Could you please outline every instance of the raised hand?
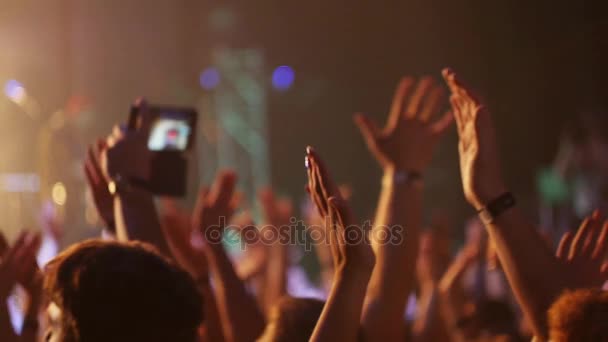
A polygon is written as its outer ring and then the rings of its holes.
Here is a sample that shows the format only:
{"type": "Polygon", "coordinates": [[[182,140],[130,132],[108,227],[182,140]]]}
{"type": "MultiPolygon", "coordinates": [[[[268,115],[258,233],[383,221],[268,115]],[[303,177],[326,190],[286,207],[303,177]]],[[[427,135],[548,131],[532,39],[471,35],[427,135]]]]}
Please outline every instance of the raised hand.
{"type": "Polygon", "coordinates": [[[1,258],[0,269],[0,299],[6,299],[16,282],[20,282],[28,290],[36,290],[40,289],[35,285],[39,285],[37,275],[36,254],[40,245],[40,235],[32,232],[21,232],[13,246],[9,247],[4,237],[0,232],[0,254],[1,258]]]}
{"type": "Polygon", "coordinates": [[[308,191],[312,199],[325,219],[326,236],[328,240],[333,258],[335,274],[334,279],[327,302],[317,323],[310,341],[356,341],[358,338],[362,308],[366,290],[375,262],[375,257],[367,237],[367,232],[362,230],[359,226],[354,226],[348,205],[341,195],[332,181],[319,156],[312,148],[307,147],[306,163],[308,175],[308,191]]]}
{"type": "Polygon", "coordinates": [[[40,243],[40,234],[29,232],[22,232],[12,247],[10,247],[2,233],[0,233],[0,336],[0,340],[5,341],[35,341],[38,333],[38,315],[42,301],[42,278],[36,262],[36,256],[40,243]],[[7,309],[6,300],[10,293],[16,283],[20,283],[26,290],[29,296],[29,301],[22,330],[21,335],[17,336],[13,330],[11,325],[9,313],[7,309]]]}
{"type": "Polygon", "coordinates": [[[459,137],[459,148],[461,175],[465,197],[477,210],[503,193],[505,188],[500,170],[495,134],[490,115],[485,107],[480,101],[453,71],[449,69],[443,69],[443,76],[452,93],[450,99],[459,137]]]}
{"type": "Polygon", "coordinates": [[[596,287],[601,288],[604,283],[608,280],[608,261],[604,261],[608,251],[608,221],[602,221],[598,212],[595,212],[592,216],[585,219],[576,233],[568,232],[563,235],[556,253],[556,257],[561,261],[566,274],[564,275],[570,282],[569,288],[573,289],[580,288],[589,288],[596,287]]]}
{"type": "Polygon", "coordinates": [[[212,244],[217,244],[221,243],[224,229],[230,220],[240,200],[239,196],[235,194],[236,174],[231,171],[223,171],[218,174],[210,191],[204,188],[200,190],[193,214],[192,220],[192,224],[196,229],[200,229],[203,234],[205,242],[212,244]]]}
{"type": "Polygon", "coordinates": [[[84,166],[85,176],[100,218],[102,219],[106,227],[113,230],[115,228],[114,211],[114,200],[109,191],[108,182],[103,172],[100,162],[101,154],[107,149],[106,141],[100,138],[97,142],[96,146],[90,145],[88,151],[84,166]]]}
{"type": "Polygon", "coordinates": [[[150,174],[150,162],[152,155],[147,146],[147,141],[152,124],[152,120],[151,116],[147,114],[147,104],[145,100],[141,98],[136,100],[135,104],[139,107],[142,114],[137,126],[132,130],[127,130],[126,127],[119,126],[115,126],[111,134],[106,138],[106,148],[102,151],[100,160],[103,172],[107,180],[112,179],[119,175],[128,179],[148,179],[150,174]]]}
{"type": "Polygon", "coordinates": [[[445,96],[442,88],[434,85],[433,79],[429,77],[423,77],[416,85],[414,78],[408,77],[402,79],[397,88],[386,124],[383,129],[378,128],[369,118],[362,114],[355,114],[355,122],[359,128],[366,142],[367,146],[383,168],[390,168],[398,171],[423,172],[431,161],[434,148],[441,136],[449,126],[453,116],[449,113],[444,114],[439,120],[432,122],[432,118],[441,110],[445,96]]]}
{"type": "MultiPolygon", "coordinates": [[[[208,266],[206,256],[201,246],[196,244],[197,239],[197,234],[202,234],[192,226],[192,215],[184,209],[179,207],[173,199],[163,199],[162,204],[163,211],[160,215],[160,220],[164,235],[171,251],[177,262],[185,269],[196,279],[203,279],[208,277],[208,266]]],[[[202,241],[202,237],[198,236],[199,240],[202,241]]]]}
{"type": "Polygon", "coordinates": [[[308,191],[313,201],[317,206],[320,213],[325,219],[326,236],[329,241],[334,262],[334,268],[336,272],[341,272],[350,267],[371,271],[376,260],[367,237],[367,232],[360,227],[353,224],[350,208],[331,179],[320,157],[312,148],[308,146],[306,160],[308,175],[308,191]]]}

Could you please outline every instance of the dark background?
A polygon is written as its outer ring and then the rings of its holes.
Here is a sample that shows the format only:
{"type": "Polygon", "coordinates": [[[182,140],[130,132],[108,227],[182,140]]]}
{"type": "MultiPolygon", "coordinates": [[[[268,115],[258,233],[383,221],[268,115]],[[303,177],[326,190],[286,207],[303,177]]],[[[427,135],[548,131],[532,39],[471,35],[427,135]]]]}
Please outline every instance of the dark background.
{"type": "MultiPolygon", "coordinates": [[[[476,87],[491,109],[498,131],[501,157],[508,183],[533,214],[535,210],[535,175],[539,167],[551,163],[561,129],[587,108],[605,109],[608,23],[601,1],[487,1],[477,0],[335,1],[321,0],[299,1],[170,1],[154,0],[28,1],[0,0],[0,81],[18,78],[41,103],[43,115],[48,115],[76,93],[91,97],[94,109],[82,127],[84,141],[106,134],[113,123],[124,119],[127,106],[133,97],[144,94],[157,101],[190,104],[199,96],[198,73],[210,63],[209,52],[213,46],[253,47],[263,49],[269,77],[274,66],[289,65],[296,70],[296,82],[288,92],[280,93],[267,89],[273,184],[279,191],[301,200],[305,175],[303,166],[304,146],[313,144],[324,156],[337,180],[354,186],[353,204],[360,217],[371,216],[379,185],[380,171],[368,153],[351,119],[354,112],[364,112],[383,123],[397,82],[402,75],[439,75],[442,66],[451,66],[476,87]],[[211,24],[218,12],[230,14],[224,30],[211,24]]],[[[457,221],[472,213],[463,200],[458,171],[455,130],[451,130],[440,146],[427,179],[427,214],[441,208],[457,221]]],[[[11,105],[3,103],[1,113],[4,130],[20,136],[32,134],[37,124],[16,117],[11,105]]],[[[13,138],[4,134],[2,145],[10,144],[13,138]]]]}

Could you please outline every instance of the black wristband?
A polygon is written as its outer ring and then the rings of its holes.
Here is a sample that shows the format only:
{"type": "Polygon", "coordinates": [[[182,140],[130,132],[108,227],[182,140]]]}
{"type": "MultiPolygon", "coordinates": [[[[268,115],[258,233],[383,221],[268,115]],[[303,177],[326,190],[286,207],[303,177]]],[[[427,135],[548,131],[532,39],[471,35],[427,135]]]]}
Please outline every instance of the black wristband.
{"type": "Polygon", "coordinates": [[[491,201],[478,211],[478,215],[484,224],[490,224],[499,216],[504,212],[509,209],[516,205],[516,201],[514,197],[511,192],[506,192],[491,201]]]}

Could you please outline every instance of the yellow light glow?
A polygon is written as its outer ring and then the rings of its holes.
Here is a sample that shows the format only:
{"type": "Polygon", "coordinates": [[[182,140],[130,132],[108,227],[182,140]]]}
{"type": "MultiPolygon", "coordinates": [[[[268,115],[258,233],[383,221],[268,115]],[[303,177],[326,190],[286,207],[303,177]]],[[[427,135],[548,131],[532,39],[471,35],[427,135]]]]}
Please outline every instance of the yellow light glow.
{"type": "Polygon", "coordinates": [[[65,204],[67,199],[67,192],[66,188],[64,184],[60,182],[58,182],[53,185],[51,193],[54,203],[61,206],[65,204]]]}

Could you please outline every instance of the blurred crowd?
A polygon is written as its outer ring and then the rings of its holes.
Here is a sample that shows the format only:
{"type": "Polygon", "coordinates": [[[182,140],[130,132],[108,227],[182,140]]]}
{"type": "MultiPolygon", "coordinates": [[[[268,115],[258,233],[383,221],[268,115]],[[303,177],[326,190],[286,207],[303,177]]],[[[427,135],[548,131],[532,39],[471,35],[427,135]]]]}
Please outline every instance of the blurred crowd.
{"type": "MultiPolygon", "coordinates": [[[[353,120],[382,171],[382,179],[368,181],[378,183],[380,190],[374,220],[358,222],[349,205],[350,188],[333,183],[330,165],[337,161],[324,161],[319,150],[309,146],[305,150],[306,190],[310,198],[298,214],[291,200],[277,195],[271,187],[260,189],[257,199],[263,215],[257,221],[242,206],[235,170],[219,170],[214,183],[200,189],[194,208],[185,208],[173,199],[155,195],[130,179],[144,178],[150,171],[149,126],[144,118],[132,131],[118,124],[110,134],[90,144],[83,168],[99,216],[106,226],[101,237],[78,242],[60,251],[61,228],[48,218],[42,230],[23,230],[12,243],[0,234],[0,341],[505,341],[608,341],[608,293],[602,289],[608,279],[608,221],[604,223],[605,197],[603,191],[608,163],[608,147],[594,115],[585,116],[580,127],[566,131],[554,164],[539,176],[539,191],[544,197],[540,224],[529,220],[503,177],[491,112],[460,75],[449,69],[442,70],[443,83],[429,77],[404,77],[398,85],[385,123],[382,127],[363,114],[356,114],[353,120]],[[462,224],[454,224],[438,211],[427,226],[423,221],[423,200],[425,173],[444,134],[453,127],[457,130],[460,175],[464,197],[477,214],[462,224]],[[303,246],[314,250],[321,269],[317,277],[310,277],[293,258],[303,246]],[[453,230],[463,226],[464,243],[454,252],[453,230]],[[237,237],[240,253],[230,253],[224,240],[237,237]]],[[[52,218],[52,207],[44,210],[52,218]]]]}

